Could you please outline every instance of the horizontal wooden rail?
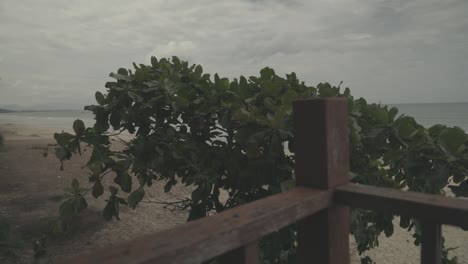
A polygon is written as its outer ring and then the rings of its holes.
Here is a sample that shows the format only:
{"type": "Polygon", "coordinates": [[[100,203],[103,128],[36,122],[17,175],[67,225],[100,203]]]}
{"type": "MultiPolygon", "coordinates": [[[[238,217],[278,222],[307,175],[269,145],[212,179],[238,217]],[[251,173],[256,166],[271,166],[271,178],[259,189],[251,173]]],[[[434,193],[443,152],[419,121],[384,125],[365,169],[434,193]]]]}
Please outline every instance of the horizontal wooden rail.
{"type": "Polygon", "coordinates": [[[208,217],[187,223],[158,233],[127,241],[111,247],[100,249],[88,254],[61,260],[57,263],[98,263],[102,264],[109,263],[199,263],[252,242],[265,235],[331,206],[333,195],[332,189],[328,191],[298,187],[287,192],[275,195],[228,210],[214,216],[208,217]]]}
{"type": "Polygon", "coordinates": [[[400,215],[405,215],[436,223],[458,226],[468,226],[468,201],[466,200],[435,195],[384,188],[354,184],[348,184],[335,188],[334,202],[353,207],[392,213],[400,215]]]}

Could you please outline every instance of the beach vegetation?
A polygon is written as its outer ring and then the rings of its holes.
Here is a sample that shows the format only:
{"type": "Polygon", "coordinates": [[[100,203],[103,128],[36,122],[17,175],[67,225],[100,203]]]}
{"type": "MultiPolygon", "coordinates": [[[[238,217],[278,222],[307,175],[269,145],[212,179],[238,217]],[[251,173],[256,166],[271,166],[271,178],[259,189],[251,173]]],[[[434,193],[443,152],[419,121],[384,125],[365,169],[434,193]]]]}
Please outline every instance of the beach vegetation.
{"type": "MultiPolygon", "coordinates": [[[[83,144],[91,146],[92,153],[86,165],[90,173],[90,189],[81,189],[77,180],[71,182],[70,195],[60,206],[59,230],[66,230],[71,220],[87,207],[84,193],[90,192],[93,197],[107,199],[102,215],[106,220],[119,219],[119,206],[136,208],[145,196],[145,189],[150,188],[155,181],[163,181],[166,193],[176,184],[182,184],[193,190],[187,206],[190,221],[271,195],[285,191],[294,186],[294,134],[292,130],[292,104],[294,100],[315,97],[342,97],[347,99],[349,110],[350,166],[349,177],[356,183],[442,195],[449,189],[457,196],[468,196],[468,137],[461,128],[441,125],[425,128],[413,118],[399,113],[397,108],[368,102],[363,98],[354,98],[349,88],[323,83],[313,86],[306,85],[293,73],[281,77],[270,67],[263,68],[258,76],[231,79],[205,73],[201,65],[192,65],[175,57],[159,60],[152,56],[150,65],[134,65],[133,69],[120,69],[109,75],[113,80],[106,83],[106,93],[96,92],[95,97],[97,104],[84,107],[95,115],[95,125],[87,128],[80,119],[73,123],[74,133],[56,133],[54,137],[58,145],[54,153],[62,163],[79,153],[83,144]],[[124,134],[130,139],[121,141],[122,149],[111,148],[113,140],[124,134]],[[104,183],[104,177],[113,177],[113,184],[109,186],[104,183]]],[[[394,229],[393,220],[397,216],[353,208],[351,215],[351,230],[364,263],[372,261],[364,253],[379,245],[379,235],[392,236],[394,229]]],[[[276,264],[294,260],[295,226],[289,226],[265,237],[260,243],[263,259],[276,264]]],[[[399,226],[414,233],[414,242],[417,246],[422,239],[418,221],[401,214],[399,226]]],[[[444,263],[451,262],[444,250],[444,263]]]]}

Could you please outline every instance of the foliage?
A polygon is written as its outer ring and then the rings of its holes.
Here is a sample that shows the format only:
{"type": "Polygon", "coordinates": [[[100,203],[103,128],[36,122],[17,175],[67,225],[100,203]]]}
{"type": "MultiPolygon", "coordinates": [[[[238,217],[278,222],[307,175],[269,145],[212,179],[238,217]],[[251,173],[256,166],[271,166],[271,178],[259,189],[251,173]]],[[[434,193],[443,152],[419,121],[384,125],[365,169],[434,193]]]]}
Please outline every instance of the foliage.
{"type": "Polygon", "coordinates": [[[79,187],[79,183],[77,179],[73,179],[71,185],[67,190],[67,191],[64,195],[52,197],[51,200],[58,200],[56,201],[64,200],[61,204],[59,208],[59,213],[60,217],[58,222],[55,226],[53,231],[56,235],[64,232],[70,229],[80,212],[88,206],[86,201],[83,196],[87,191],[79,187]]]}
{"type": "MultiPolygon", "coordinates": [[[[119,218],[119,205],[127,204],[134,209],[145,194],[144,189],[156,180],[164,180],[166,193],[178,182],[193,187],[188,221],[206,216],[210,210],[218,212],[286,190],[294,178],[294,150],[291,103],[296,99],[314,97],[346,97],[349,104],[351,168],[350,174],[357,183],[444,195],[443,189],[452,180],[454,184],[449,186],[457,196],[468,196],[468,161],[467,136],[460,128],[437,125],[427,129],[417,123],[412,117],[399,115],[396,108],[367,103],[363,98],[355,99],[348,88],[344,89],[323,82],[312,88],[299,81],[293,72],[281,78],[270,68],[261,69],[260,76],[243,77],[230,81],[215,74],[213,79],[198,65],[191,65],[177,58],[156,60],[153,56],[150,66],[134,64],[134,70],[121,69],[109,75],[115,80],[106,84],[107,93],[95,92],[97,104],[84,108],[94,113],[96,121],[93,127],[86,128],[81,120],[76,120],[73,125],[74,134],[64,133],[54,134],[58,145],[56,155],[61,162],[80,152],[80,143],[86,143],[94,148],[87,165],[90,171],[89,181],[93,184],[92,195],[96,198],[105,195],[108,199],[103,214],[106,219],[119,218]],[[121,133],[133,136],[119,150],[111,149],[111,138],[121,133]],[[114,177],[114,185],[105,192],[102,180],[105,175],[114,177]],[[230,195],[227,200],[219,199],[222,189],[230,195]],[[117,196],[118,188],[129,195],[117,196]]],[[[378,245],[378,238],[381,233],[391,237],[393,230],[393,216],[362,210],[353,210],[352,215],[352,233],[357,241],[359,254],[378,245]]],[[[261,243],[264,259],[277,263],[285,262],[293,248],[294,233],[289,227],[270,236],[261,243]]],[[[65,224],[69,215],[75,215],[86,206],[82,194],[76,191],[74,200],[68,202],[61,214],[65,224]]],[[[416,222],[402,215],[400,226],[409,230],[415,227],[416,222]]],[[[416,232],[416,243],[420,238],[416,232]]]]}

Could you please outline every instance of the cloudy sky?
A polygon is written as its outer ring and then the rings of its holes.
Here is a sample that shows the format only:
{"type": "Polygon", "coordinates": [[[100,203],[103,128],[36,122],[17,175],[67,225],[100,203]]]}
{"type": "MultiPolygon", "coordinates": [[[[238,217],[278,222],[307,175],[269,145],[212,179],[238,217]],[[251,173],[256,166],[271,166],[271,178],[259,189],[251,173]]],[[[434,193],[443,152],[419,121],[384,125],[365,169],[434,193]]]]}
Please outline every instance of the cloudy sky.
{"type": "Polygon", "coordinates": [[[151,54],[159,58],[176,55],[193,63],[201,63],[207,72],[229,77],[257,74],[262,67],[271,66],[281,75],[294,71],[310,86],[326,81],[337,85],[341,80],[355,95],[366,97],[369,101],[387,103],[468,102],[468,0],[462,0],[289,0],[245,0],[241,1],[201,0],[196,1],[160,0],[123,1],[119,0],[0,0],[0,101],[0,105],[18,104],[25,106],[47,105],[76,107],[93,103],[95,90],[103,90],[109,73],[121,67],[131,67],[131,62],[147,63],[151,54]]]}

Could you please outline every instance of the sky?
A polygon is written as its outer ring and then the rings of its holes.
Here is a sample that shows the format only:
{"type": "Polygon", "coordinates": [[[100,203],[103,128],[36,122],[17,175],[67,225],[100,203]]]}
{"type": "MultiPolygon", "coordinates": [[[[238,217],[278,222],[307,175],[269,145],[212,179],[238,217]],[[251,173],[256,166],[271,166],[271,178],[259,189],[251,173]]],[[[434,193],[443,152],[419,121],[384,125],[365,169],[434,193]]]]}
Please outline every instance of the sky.
{"type": "Polygon", "coordinates": [[[27,107],[80,108],[84,105],[93,104],[95,90],[105,91],[104,84],[111,79],[107,76],[121,67],[130,68],[132,62],[149,64],[150,56],[167,57],[175,55],[192,63],[201,64],[206,72],[232,78],[240,76],[258,75],[259,70],[266,66],[273,67],[279,76],[295,71],[300,79],[313,86],[321,82],[329,82],[334,85],[344,82],[343,86],[349,87],[355,96],[366,98],[369,102],[396,103],[468,102],[468,12],[468,0],[292,0],[240,0],[236,1],[212,0],[185,1],[175,0],[142,0],[138,1],[104,0],[0,0],[0,106],[19,105],[27,107]]]}

